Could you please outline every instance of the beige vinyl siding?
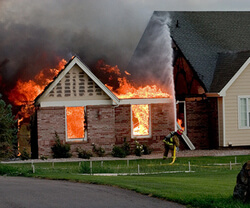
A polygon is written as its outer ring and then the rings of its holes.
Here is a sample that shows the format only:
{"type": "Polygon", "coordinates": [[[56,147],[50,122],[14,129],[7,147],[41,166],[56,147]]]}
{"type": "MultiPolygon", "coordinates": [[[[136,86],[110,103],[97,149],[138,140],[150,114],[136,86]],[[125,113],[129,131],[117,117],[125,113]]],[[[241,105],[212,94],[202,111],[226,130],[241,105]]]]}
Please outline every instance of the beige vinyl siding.
{"type": "Polygon", "coordinates": [[[219,146],[223,146],[223,101],[222,99],[224,98],[220,97],[218,99],[218,129],[219,133],[218,131],[219,135],[219,146]]]}
{"type": "Polygon", "coordinates": [[[225,146],[228,146],[231,142],[233,146],[239,146],[250,145],[250,128],[246,129],[240,129],[239,127],[238,104],[239,96],[250,96],[250,65],[248,65],[245,69],[229,88],[226,92],[225,101],[225,146]]]}

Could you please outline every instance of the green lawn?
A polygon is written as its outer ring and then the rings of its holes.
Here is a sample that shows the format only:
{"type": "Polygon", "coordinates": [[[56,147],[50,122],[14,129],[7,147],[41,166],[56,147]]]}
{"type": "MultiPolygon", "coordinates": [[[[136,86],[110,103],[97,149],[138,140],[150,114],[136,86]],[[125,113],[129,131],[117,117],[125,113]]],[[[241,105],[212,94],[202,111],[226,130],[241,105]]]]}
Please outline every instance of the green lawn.
{"type": "Polygon", "coordinates": [[[250,207],[250,204],[244,204],[233,199],[233,190],[236,183],[236,178],[242,166],[246,161],[250,160],[250,156],[237,156],[237,165],[233,164],[235,161],[235,156],[228,156],[226,157],[205,157],[183,158],[178,158],[174,165],[170,166],[167,162],[159,159],[151,160],[144,160],[140,159],[127,161],[128,160],[104,161],[100,161],[92,162],[92,170],[91,170],[89,161],[85,162],[55,163],[34,163],[35,169],[35,174],[30,163],[22,164],[0,164],[0,175],[18,175],[23,176],[76,181],[89,183],[113,185],[132,190],[145,194],[181,203],[193,207],[250,207]],[[120,173],[118,174],[127,173],[131,175],[104,176],[91,175],[88,173],[120,173]],[[140,173],[149,173],[146,175],[133,175],[131,174],[138,173],[138,168],[140,173]],[[176,174],[171,172],[176,170],[176,174]],[[232,164],[230,169],[230,160],[232,164]],[[191,172],[188,171],[191,167],[191,172]]]}

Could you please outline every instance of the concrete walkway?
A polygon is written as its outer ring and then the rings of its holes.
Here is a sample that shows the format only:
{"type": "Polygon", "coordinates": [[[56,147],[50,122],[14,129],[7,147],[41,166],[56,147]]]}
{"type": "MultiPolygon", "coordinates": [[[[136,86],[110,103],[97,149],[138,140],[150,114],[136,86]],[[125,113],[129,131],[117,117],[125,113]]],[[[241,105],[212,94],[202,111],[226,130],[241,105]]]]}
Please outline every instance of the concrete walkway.
{"type": "MultiPolygon", "coordinates": [[[[88,160],[87,159],[75,158],[50,159],[44,160],[38,159],[26,160],[22,161],[22,160],[7,161],[3,161],[0,163],[30,163],[35,162],[33,163],[44,162],[70,162],[85,161],[89,161],[89,160],[94,161],[116,160],[125,160],[146,159],[159,159],[163,158],[163,153],[153,153],[149,155],[143,155],[140,157],[134,155],[130,155],[125,158],[118,158],[110,156],[102,157],[92,157],[88,160]]],[[[211,156],[226,156],[245,155],[249,155],[250,157],[250,148],[248,149],[236,149],[216,150],[186,150],[177,152],[177,157],[192,157],[211,156]]]]}

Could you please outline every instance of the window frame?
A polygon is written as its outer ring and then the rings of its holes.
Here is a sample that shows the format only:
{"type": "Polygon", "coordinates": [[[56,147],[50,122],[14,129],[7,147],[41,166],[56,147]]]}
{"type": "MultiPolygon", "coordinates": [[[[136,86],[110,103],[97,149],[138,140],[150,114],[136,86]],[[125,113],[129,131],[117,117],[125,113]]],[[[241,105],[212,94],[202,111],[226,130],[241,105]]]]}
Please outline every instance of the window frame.
{"type": "Polygon", "coordinates": [[[152,136],[152,127],[151,116],[152,118],[151,111],[152,113],[151,108],[151,104],[131,104],[130,106],[131,122],[131,138],[134,139],[138,139],[151,138],[152,136]],[[132,106],[135,105],[148,105],[149,115],[149,130],[148,135],[134,135],[133,132],[133,117],[132,106]]]}
{"type": "Polygon", "coordinates": [[[238,96],[238,129],[250,129],[250,105],[249,107],[250,103],[250,95],[246,96],[238,96]],[[241,119],[241,99],[246,99],[246,116],[247,124],[246,126],[242,126],[241,119]]]}
{"type": "Polygon", "coordinates": [[[66,106],[65,109],[65,134],[66,142],[80,142],[87,141],[87,129],[84,129],[84,137],[82,138],[68,138],[68,134],[67,121],[67,108],[73,108],[80,107],[84,107],[84,118],[86,114],[86,106],[66,106]]]}

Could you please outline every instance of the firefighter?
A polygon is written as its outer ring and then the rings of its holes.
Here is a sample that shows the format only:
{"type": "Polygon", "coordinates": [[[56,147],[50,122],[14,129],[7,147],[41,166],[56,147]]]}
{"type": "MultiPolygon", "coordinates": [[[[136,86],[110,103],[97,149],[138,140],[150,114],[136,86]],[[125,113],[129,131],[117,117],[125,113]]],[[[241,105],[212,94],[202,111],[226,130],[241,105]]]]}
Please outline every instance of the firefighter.
{"type": "Polygon", "coordinates": [[[167,159],[169,150],[173,151],[172,152],[172,156],[174,160],[175,159],[174,156],[175,158],[174,151],[175,153],[174,148],[178,148],[179,146],[179,138],[180,140],[182,133],[183,135],[183,130],[181,129],[174,132],[170,132],[170,134],[165,137],[163,141],[164,142],[165,150],[163,158],[164,160],[167,159]]]}

